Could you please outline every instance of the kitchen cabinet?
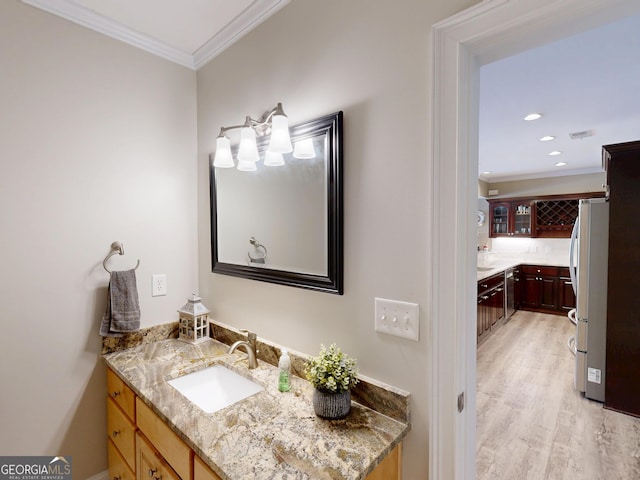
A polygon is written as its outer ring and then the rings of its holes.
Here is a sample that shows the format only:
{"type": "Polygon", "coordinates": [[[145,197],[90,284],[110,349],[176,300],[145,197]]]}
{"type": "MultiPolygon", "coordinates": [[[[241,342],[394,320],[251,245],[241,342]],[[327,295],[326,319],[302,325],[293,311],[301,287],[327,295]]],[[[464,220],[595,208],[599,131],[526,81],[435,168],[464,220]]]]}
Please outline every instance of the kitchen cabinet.
{"type": "Polygon", "coordinates": [[[489,334],[501,325],[505,318],[504,274],[503,272],[478,282],[477,319],[477,342],[479,344],[485,341],[489,334]]]}
{"type": "Polygon", "coordinates": [[[521,265],[517,292],[517,303],[519,309],[564,315],[576,306],[576,299],[571,284],[568,268],[564,267],[528,265],[521,265]]]}
{"type": "Polygon", "coordinates": [[[638,292],[638,273],[640,269],[640,223],[637,218],[637,213],[640,209],[640,141],[603,146],[603,165],[606,171],[607,185],[609,192],[609,235],[606,346],[605,407],[640,417],[640,384],[639,380],[640,350],[640,296],[638,292]]]}
{"type": "Polygon", "coordinates": [[[490,202],[490,237],[521,236],[531,236],[532,201],[528,200],[517,200],[515,201],[510,201],[490,202]]]}
{"type": "Polygon", "coordinates": [[[589,192],[583,193],[515,198],[506,198],[489,200],[490,226],[490,237],[527,237],[550,238],[570,238],[574,222],[578,215],[578,209],[579,199],[586,198],[603,197],[605,192],[589,192]]]}
{"type": "Polygon", "coordinates": [[[568,313],[572,309],[576,307],[576,296],[574,292],[569,272],[569,268],[563,267],[559,269],[559,309],[564,313],[568,313]]]}

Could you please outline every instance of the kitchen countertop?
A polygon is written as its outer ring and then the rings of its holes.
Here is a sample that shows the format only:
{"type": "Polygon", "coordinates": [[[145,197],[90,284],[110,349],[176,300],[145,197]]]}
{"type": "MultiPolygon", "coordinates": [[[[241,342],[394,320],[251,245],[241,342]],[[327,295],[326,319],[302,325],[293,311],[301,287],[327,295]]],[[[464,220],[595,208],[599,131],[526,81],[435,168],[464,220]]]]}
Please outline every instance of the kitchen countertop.
{"type": "Polygon", "coordinates": [[[560,256],[549,256],[537,254],[501,254],[493,252],[483,253],[478,253],[477,274],[477,280],[479,281],[511,268],[521,265],[536,265],[547,266],[568,267],[568,257],[560,256]]]}
{"type": "Polygon", "coordinates": [[[174,339],[167,339],[104,355],[107,365],[224,480],[289,478],[296,479],[363,479],[399,444],[411,427],[353,402],[350,414],[344,420],[326,421],[314,415],[312,403],[313,386],[305,380],[292,375],[290,392],[282,393],[277,390],[278,369],[260,360],[257,369],[247,369],[247,355],[242,353],[227,354],[228,346],[213,339],[202,344],[193,345],[174,339]],[[205,413],[168,384],[167,380],[207,367],[218,362],[263,385],[263,391],[217,412],[205,413]]]}

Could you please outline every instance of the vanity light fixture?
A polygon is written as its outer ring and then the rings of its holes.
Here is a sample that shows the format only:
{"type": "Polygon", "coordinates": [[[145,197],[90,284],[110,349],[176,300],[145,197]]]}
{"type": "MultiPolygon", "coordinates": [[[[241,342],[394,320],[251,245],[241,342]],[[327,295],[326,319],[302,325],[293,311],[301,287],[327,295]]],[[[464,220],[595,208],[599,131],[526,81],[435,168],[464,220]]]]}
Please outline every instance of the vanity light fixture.
{"type": "Polygon", "coordinates": [[[539,119],[542,117],[542,114],[538,113],[530,113],[524,117],[524,120],[529,121],[531,121],[539,119]]]}
{"type": "Polygon", "coordinates": [[[296,142],[295,147],[293,153],[293,158],[304,159],[311,159],[316,157],[315,149],[313,143],[313,138],[307,138],[296,142]]]}
{"type": "Polygon", "coordinates": [[[270,161],[265,160],[265,164],[273,166],[285,164],[281,154],[293,151],[289,132],[288,119],[282,108],[282,104],[278,103],[273,109],[265,113],[258,121],[246,115],[245,124],[226,127],[221,127],[220,132],[216,140],[216,150],[213,165],[220,168],[231,168],[235,166],[232,155],[230,141],[225,134],[228,130],[240,129],[240,141],[237,158],[238,162],[237,170],[246,171],[255,171],[259,156],[256,140],[257,136],[261,137],[270,133],[271,137],[267,153],[270,157],[270,161]],[[280,155],[280,158],[273,157],[272,154],[280,155]]]}

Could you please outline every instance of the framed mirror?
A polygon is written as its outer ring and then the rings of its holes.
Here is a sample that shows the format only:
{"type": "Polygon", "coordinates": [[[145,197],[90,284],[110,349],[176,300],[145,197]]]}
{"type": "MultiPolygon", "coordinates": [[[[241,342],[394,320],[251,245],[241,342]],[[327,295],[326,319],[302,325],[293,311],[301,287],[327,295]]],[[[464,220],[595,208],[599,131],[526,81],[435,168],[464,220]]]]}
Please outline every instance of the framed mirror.
{"type": "Polygon", "coordinates": [[[342,170],[343,154],[342,111],[290,127],[290,133],[294,151],[283,155],[285,164],[280,166],[264,165],[269,136],[259,139],[260,160],[254,172],[240,171],[235,168],[215,168],[211,161],[210,172],[212,272],[221,274],[338,294],[343,294],[343,193],[342,170]]]}

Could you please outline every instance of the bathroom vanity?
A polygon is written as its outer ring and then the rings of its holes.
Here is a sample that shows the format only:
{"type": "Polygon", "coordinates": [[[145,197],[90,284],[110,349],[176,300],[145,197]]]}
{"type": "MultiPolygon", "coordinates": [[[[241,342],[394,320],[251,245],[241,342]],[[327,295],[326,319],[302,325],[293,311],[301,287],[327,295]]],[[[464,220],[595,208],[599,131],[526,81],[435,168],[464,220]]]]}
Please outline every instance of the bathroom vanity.
{"type": "Polygon", "coordinates": [[[215,340],[194,346],[172,338],[106,354],[108,395],[109,478],[130,479],[138,478],[198,480],[211,479],[227,480],[280,478],[393,480],[401,478],[401,442],[410,429],[408,424],[395,420],[354,402],[350,413],[344,420],[328,421],[315,416],[311,402],[313,387],[305,380],[293,376],[291,392],[283,393],[277,390],[277,368],[263,361],[254,369],[248,370],[246,353],[227,354],[228,346],[215,340]],[[261,385],[263,390],[218,411],[206,413],[171,386],[168,381],[216,364],[221,364],[261,385]]]}

